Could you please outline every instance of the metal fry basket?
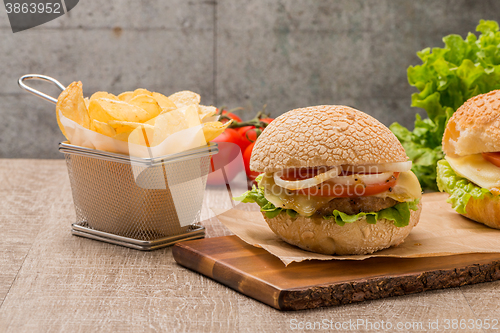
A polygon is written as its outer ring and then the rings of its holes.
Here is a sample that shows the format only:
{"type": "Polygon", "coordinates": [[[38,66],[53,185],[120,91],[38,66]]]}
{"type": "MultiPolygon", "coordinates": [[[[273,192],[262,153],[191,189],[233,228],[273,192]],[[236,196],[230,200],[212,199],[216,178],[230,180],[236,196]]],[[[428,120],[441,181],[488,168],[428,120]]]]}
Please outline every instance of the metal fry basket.
{"type": "Polygon", "coordinates": [[[143,250],[150,250],[171,245],[178,241],[204,237],[204,227],[198,225],[206,181],[210,165],[210,155],[218,152],[215,144],[209,146],[180,153],[153,159],[145,158],[137,158],[61,143],[58,149],[65,155],[75,208],[77,221],[72,226],[73,234],[143,250]],[[186,226],[181,225],[179,214],[189,215],[181,217],[188,220],[192,223],[186,226]],[[171,186],[180,187],[180,191],[172,193],[171,186]]]}
{"type": "MultiPolygon", "coordinates": [[[[150,158],[141,158],[77,146],[65,142],[59,145],[59,151],[64,153],[68,171],[76,214],[76,222],[72,224],[72,234],[140,250],[152,250],[168,246],[180,241],[201,238],[205,236],[205,228],[198,224],[205,190],[207,176],[210,170],[210,156],[218,152],[217,144],[213,144],[175,154],[150,158]]],[[[20,87],[54,103],[55,99],[25,85],[23,81],[29,79],[40,79],[53,82],[64,90],[64,86],[52,78],[38,75],[26,75],[19,80],[20,87]]]]}

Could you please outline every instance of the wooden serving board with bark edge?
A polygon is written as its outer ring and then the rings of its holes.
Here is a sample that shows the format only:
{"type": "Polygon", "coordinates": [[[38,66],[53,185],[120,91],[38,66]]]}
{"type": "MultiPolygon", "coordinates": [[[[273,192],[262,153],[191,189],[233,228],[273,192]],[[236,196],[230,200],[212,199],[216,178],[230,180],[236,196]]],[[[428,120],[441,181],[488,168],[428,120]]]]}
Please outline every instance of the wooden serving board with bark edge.
{"type": "Polygon", "coordinates": [[[287,267],[276,257],[264,250],[247,244],[234,235],[182,242],[173,246],[173,255],[177,263],[219,282],[239,292],[280,310],[299,310],[338,305],[421,292],[428,290],[447,288],[492,281],[500,279],[500,253],[490,254],[468,254],[438,257],[416,258],[371,258],[359,261],[339,260],[326,261],[314,260],[291,264],[287,267]]]}

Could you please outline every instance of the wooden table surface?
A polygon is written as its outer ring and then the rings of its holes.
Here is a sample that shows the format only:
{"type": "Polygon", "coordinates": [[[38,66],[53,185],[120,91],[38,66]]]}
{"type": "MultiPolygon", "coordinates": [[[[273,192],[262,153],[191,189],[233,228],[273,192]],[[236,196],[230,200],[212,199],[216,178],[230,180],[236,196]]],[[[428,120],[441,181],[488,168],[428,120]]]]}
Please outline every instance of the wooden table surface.
{"type": "MultiPolygon", "coordinates": [[[[34,160],[0,159],[0,332],[128,332],[278,332],[311,328],[315,324],[318,331],[370,331],[370,325],[380,331],[392,325],[392,331],[446,331],[481,332],[500,330],[500,282],[489,283],[353,304],[345,306],[295,312],[281,312],[236,292],[203,276],[175,264],[170,248],[149,252],[143,252],[74,236],[70,232],[70,225],[76,220],[65,162],[61,160],[34,160]],[[430,322],[439,325],[437,329],[431,329],[430,322]],[[488,320],[491,329],[484,329],[488,320]]],[[[230,235],[229,231],[215,219],[203,222],[207,229],[207,237],[230,235]]],[[[207,207],[219,207],[228,203],[220,197],[227,194],[213,189],[206,192],[207,207]]],[[[201,213],[208,217],[208,208],[201,213]]]]}

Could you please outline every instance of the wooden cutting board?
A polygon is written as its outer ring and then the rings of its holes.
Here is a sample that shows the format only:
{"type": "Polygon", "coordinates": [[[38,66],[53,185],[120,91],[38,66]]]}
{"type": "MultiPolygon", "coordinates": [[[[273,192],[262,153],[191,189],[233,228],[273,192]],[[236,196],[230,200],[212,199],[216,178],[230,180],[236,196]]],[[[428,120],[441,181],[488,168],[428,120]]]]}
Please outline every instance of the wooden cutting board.
{"type": "Polygon", "coordinates": [[[298,310],[337,305],[421,292],[428,290],[456,287],[464,285],[492,281],[500,279],[500,254],[473,254],[411,259],[389,258],[374,258],[358,261],[322,261],[316,260],[290,264],[287,268],[278,258],[259,248],[254,247],[242,241],[236,235],[182,242],[173,246],[173,256],[178,263],[217,281],[235,290],[280,310],[298,310]]]}

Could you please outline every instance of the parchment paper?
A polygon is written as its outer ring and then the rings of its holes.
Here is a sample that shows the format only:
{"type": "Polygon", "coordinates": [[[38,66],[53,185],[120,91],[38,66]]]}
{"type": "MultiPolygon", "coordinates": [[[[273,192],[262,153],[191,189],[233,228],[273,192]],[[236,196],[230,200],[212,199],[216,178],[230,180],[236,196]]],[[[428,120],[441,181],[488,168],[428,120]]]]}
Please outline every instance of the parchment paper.
{"type": "Polygon", "coordinates": [[[245,211],[237,209],[226,211],[213,209],[218,219],[236,235],[248,244],[262,248],[279,258],[285,265],[306,260],[361,260],[373,257],[386,257],[411,258],[441,256],[472,253],[500,253],[500,230],[490,228],[470,220],[453,211],[450,204],[446,202],[448,195],[444,193],[430,193],[424,195],[422,199],[423,206],[420,221],[403,243],[397,246],[367,255],[326,255],[309,252],[288,244],[275,235],[268,226],[259,211],[245,211]]]}

